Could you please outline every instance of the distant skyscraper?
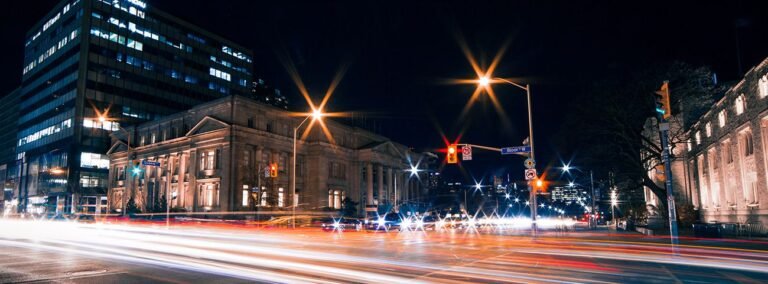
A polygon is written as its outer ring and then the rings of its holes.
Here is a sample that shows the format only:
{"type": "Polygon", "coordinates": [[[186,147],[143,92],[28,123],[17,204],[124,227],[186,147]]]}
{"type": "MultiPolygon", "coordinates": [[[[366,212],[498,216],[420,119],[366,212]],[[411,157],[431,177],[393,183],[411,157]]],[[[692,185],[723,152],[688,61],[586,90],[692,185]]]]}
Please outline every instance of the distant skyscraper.
{"type": "MultiPolygon", "coordinates": [[[[25,49],[16,152],[16,158],[20,161],[19,210],[70,212],[81,210],[93,211],[105,204],[109,160],[105,154],[110,144],[109,134],[120,130],[120,126],[131,125],[188,109],[195,105],[228,95],[250,95],[252,80],[252,54],[244,48],[149,6],[142,0],[67,0],[60,3],[28,33],[25,49]]],[[[163,136],[147,138],[157,141],[163,136]]]]}

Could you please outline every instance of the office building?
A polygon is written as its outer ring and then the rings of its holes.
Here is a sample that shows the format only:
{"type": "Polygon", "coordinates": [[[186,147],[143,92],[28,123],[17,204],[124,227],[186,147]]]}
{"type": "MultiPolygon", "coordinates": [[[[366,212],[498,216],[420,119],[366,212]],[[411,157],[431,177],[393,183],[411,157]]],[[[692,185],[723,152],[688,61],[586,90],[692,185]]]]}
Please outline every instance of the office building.
{"type": "Polygon", "coordinates": [[[204,102],[231,95],[248,95],[252,93],[252,54],[244,48],[159,10],[140,0],[68,0],[60,3],[29,31],[24,49],[24,67],[20,95],[16,157],[19,162],[18,211],[63,213],[105,211],[109,160],[106,154],[110,144],[110,133],[122,132],[121,126],[133,125],[182,111],[204,102]]]}

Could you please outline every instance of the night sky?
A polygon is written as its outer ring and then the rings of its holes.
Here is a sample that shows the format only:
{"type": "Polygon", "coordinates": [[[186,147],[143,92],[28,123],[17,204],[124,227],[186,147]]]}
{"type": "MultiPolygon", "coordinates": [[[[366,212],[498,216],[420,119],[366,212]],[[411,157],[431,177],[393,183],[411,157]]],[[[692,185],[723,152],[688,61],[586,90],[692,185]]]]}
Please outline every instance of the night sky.
{"type": "MultiPolygon", "coordinates": [[[[493,146],[516,146],[528,135],[524,91],[505,85],[494,85],[511,123],[505,125],[488,100],[482,100],[460,121],[459,115],[475,86],[447,84],[450,79],[473,78],[474,74],[459,45],[461,37],[480,61],[487,65],[505,41],[511,42],[495,74],[531,84],[534,109],[534,123],[538,163],[544,165],[570,159],[572,153],[558,153],[551,141],[560,128],[571,103],[608,70],[632,70],[653,62],[676,60],[712,67],[721,80],[737,80],[750,68],[768,56],[768,1],[640,1],[630,4],[625,1],[604,2],[580,1],[276,1],[168,1],[148,0],[149,4],[253,50],[256,73],[288,95],[297,111],[307,108],[277,55],[286,54],[293,60],[310,92],[319,100],[338,70],[346,67],[346,73],[328,105],[328,111],[355,111],[361,114],[356,121],[399,142],[417,149],[430,150],[444,147],[441,132],[452,142],[464,128],[461,142],[493,146]]],[[[29,0],[6,2],[0,26],[3,36],[0,92],[5,94],[20,84],[24,34],[59,1],[29,0]]],[[[475,152],[475,162],[462,164],[473,177],[500,170],[498,166],[513,164],[513,174],[522,172],[519,159],[486,152],[475,152]]]]}

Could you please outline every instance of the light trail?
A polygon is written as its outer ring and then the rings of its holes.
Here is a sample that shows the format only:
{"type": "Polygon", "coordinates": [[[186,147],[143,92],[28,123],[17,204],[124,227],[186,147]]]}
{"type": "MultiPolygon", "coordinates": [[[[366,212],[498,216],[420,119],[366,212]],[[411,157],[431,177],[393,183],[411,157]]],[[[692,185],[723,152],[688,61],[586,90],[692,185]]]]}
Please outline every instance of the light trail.
{"type": "MultiPolygon", "coordinates": [[[[351,282],[380,283],[451,283],[504,282],[549,283],[624,283],[628,277],[641,277],[661,271],[663,265],[682,265],[693,268],[715,269],[765,274],[768,263],[768,252],[762,250],[721,248],[697,245],[682,245],[678,256],[672,255],[668,245],[642,241],[638,238],[624,241],[592,239],[611,236],[592,233],[574,233],[572,237],[556,238],[557,233],[544,233],[534,241],[525,236],[473,233],[468,230],[443,230],[427,231],[421,226],[411,231],[372,233],[361,232],[325,233],[319,229],[267,230],[237,226],[172,226],[169,230],[162,225],[56,222],[0,219],[0,246],[13,246],[124,261],[152,266],[159,266],[234,277],[255,281],[287,283],[328,283],[351,282]]],[[[507,219],[484,217],[475,220],[475,227],[488,226],[490,232],[498,232],[506,224],[525,224],[525,218],[507,219]]],[[[655,281],[665,281],[664,277],[653,274],[655,281]]],[[[765,247],[765,243],[752,243],[765,247]]]]}

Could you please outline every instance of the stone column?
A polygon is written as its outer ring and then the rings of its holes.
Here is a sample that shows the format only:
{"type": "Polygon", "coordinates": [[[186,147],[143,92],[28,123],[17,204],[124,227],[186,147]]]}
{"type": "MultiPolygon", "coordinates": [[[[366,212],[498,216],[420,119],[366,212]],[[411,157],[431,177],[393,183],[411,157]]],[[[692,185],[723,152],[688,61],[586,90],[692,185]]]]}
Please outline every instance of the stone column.
{"type": "Polygon", "coordinates": [[[383,165],[379,164],[377,167],[377,173],[378,193],[378,205],[382,205],[385,199],[384,184],[384,172],[383,165]]]}
{"type": "Polygon", "coordinates": [[[366,205],[374,205],[373,192],[373,167],[371,163],[366,163],[366,205]]]}
{"type": "Polygon", "coordinates": [[[390,166],[387,171],[387,188],[386,193],[387,191],[387,200],[388,198],[390,204],[394,204],[394,189],[393,174],[393,170],[390,166]]]}

